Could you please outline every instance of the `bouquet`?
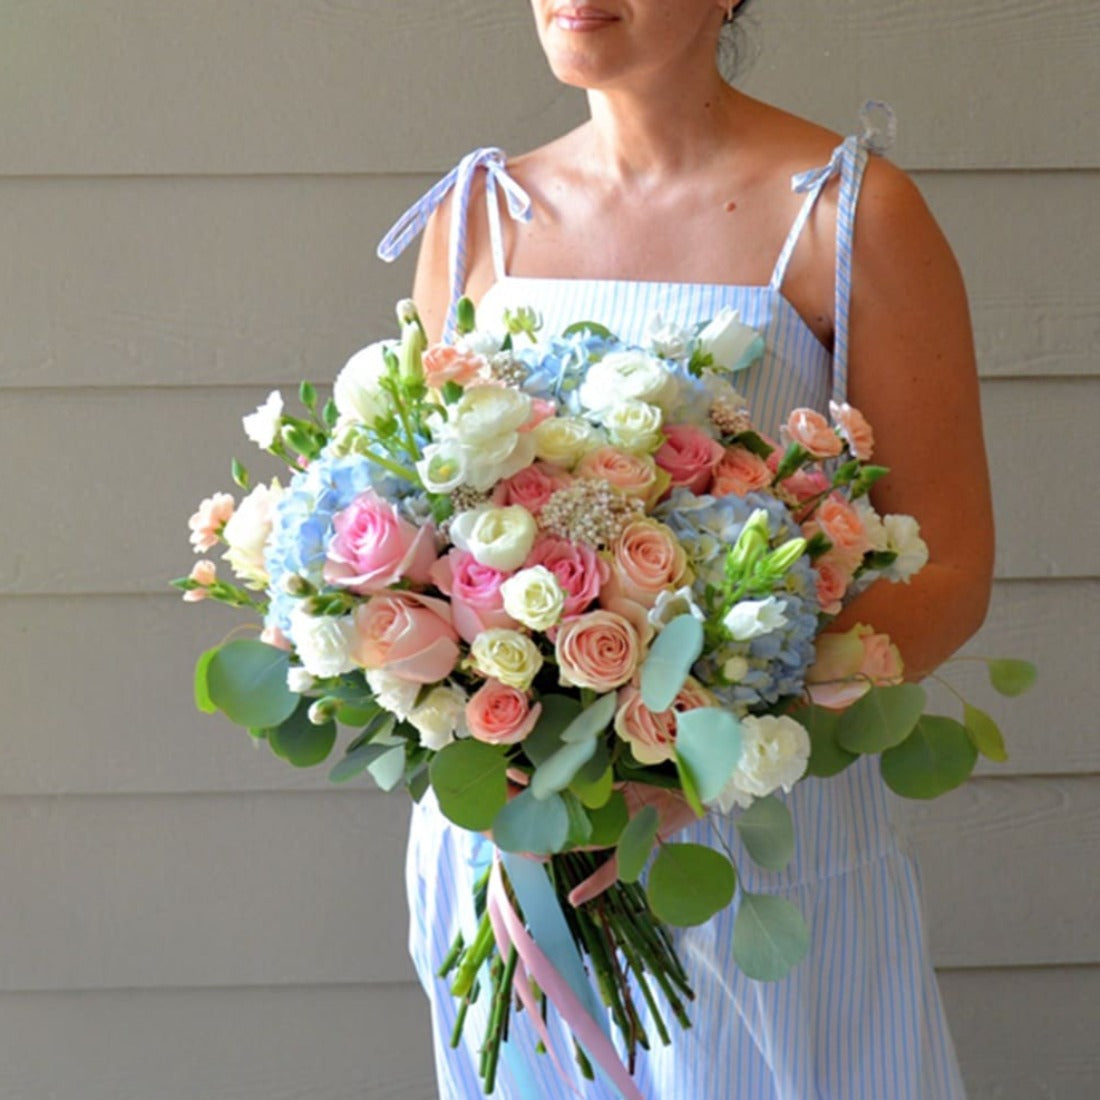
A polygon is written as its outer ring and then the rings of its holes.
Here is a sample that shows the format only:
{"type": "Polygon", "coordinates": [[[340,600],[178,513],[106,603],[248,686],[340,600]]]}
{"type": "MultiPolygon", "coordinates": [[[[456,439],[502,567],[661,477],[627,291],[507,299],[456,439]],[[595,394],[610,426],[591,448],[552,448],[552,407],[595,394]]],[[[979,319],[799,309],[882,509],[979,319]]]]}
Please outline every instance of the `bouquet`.
{"type": "MultiPolygon", "coordinates": [[[[457,827],[490,833],[499,855],[475,889],[476,934],[457,938],[443,968],[461,1005],[455,1042],[470,1003],[484,995],[493,1007],[481,1047],[484,1088],[489,1093],[512,1011],[527,1011],[541,1035],[548,1000],[567,1017],[585,1073],[594,1059],[628,1096],[637,1049],[652,1043],[641,1022],[640,1000],[661,1042],[671,1042],[661,1005],[686,1028],[692,991],[668,928],[704,922],[739,896],[732,953],[750,977],[780,979],[808,949],[804,918],[786,899],[744,891],[728,853],[674,839],[685,824],[709,813],[733,813],[746,852],[765,869],[782,870],[794,852],[794,826],[783,796],[806,774],[827,778],[865,754],[880,754],[884,781],[900,795],[933,798],[964,781],[980,753],[1002,760],[1005,747],[991,717],[966,702],[962,721],[926,714],[924,690],[905,681],[898,648],[869,625],[834,634],[824,630],[849,598],[873,582],[908,582],[929,556],[914,517],[877,514],[867,492],[887,470],[872,464],[872,426],[849,404],[791,411],[778,441],[763,434],[732,380],[763,353],[763,338],[729,309],[692,330],[657,323],[649,347],[629,346],[598,324],[581,322],[547,339],[533,310],[507,313],[505,334],[482,332],[467,300],[460,302],[454,342],[428,345],[413,302],[398,305],[400,337],[365,347],[339,372],[330,401],[303,382],[294,416],[276,391],[243,422],[248,438],[289,466],[289,479],[252,484],[238,461],[232,471],[244,499],[216,493],[190,519],[192,548],[205,554],[221,541],[234,580],[223,580],[207,557],[176,583],[187,600],[219,599],[263,618],[259,638],[227,640],[200,656],[194,679],[198,708],[223,713],[296,767],[320,764],[349,729],[334,783],[369,773],[380,787],[431,796],[457,827]],[[622,1038],[623,1067],[607,1033],[608,1012],[622,1038]]],[[[993,686],[1010,695],[1026,689],[1035,673],[1024,661],[989,661],[993,686]]]]}

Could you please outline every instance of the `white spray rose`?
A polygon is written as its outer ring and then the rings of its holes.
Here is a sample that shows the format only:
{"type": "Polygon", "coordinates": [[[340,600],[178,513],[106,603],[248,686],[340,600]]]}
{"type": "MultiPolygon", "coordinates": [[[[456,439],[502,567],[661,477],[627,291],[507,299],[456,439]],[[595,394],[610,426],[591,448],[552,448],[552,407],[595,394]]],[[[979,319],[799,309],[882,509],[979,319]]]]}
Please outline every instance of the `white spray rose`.
{"type": "Polygon", "coordinates": [[[498,628],[483,631],[477,635],[471,646],[470,655],[475,666],[482,674],[522,691],[526,691],[543,664],[542,655],[530,638],[518,631],[498,628]]]}
{"type": "Polygon", "coordinates": [[[408,715],[408,721],[419,731],[421,746],[437,752],[454,740],[456,734],[463,735],[465,731],[465,708],[467,700],[466,692],[456,686],[440,685],[431,690],[423,702],[408,715]]]}
{"type": "Polygon", "coordinates": [[[725,306],[700,333],[698,337],[700,348],[712,357],[714,366],[729,371],[737,371],[747,367],[762,355],[765,347],[763,337],[756,329],[741,322],[739,311],[725,306]]]}
{"type": "Polygon", "coordinates": [[[353,422],[359,422],[370,425],[377,419],[393,411],[389,396],[381,389],[381,382],[388,372],[383,352],[387,347],[396,354],[398,346],[393,340],[375,342],[355,353],[348,361],[338,375],[334,384],[333,397],[339,414],[341,427],[353,422]]]}
{"type": "Polygon", "coordinates": [[[565,593],[554,573],[541,564],[533,567],[521,570],[502,583],[500,587],[504,609],[509,616],[533,630],[546,631],[559,621],[564,607],[565,593]]]}
{"type": "Polygon", "coordinates": [[[269,449],[276,439],[284,406],[284,402],[280,392],[276,390],[271,392],[265,402],[253,413],[244,417],[242,423],[246,436],[262,449],[269,449]]]}
{"type": "Polygon", "coordinates": [[[520,505],[503,507],[484,506],[456,515],[451,522],[450,535],[452,543],[460,549],[469,552],[479,564],[504,572],[510,572],[519,568],[529,555],[537,535],[537,524],[532,514],[520,505]]]}
{"type": "Polygon", "coordinates": [[[415,705],[421,686],[417,683],[403,679],[383,669],[366,669],[365,677],[377,703],[387,711],[393,714],[400,720],[407,720],[415,705]]]}
{"type": "Polygon", "coordinates": [[[276,479],[270,485],[258,484],[240,503],[223,528],[222,537],[228,548],[222,556],[239,579],[248,587],[255,590],[264,589],[269,580],[264,561],[264,549],[271,532],[275,505],[283,491],[276,479]]]}
{"type": "Polygon", "coordinates": [[[529,435],[534,439],[536,458],[557,466],[572,470],[582,457],[605,442],[603,435],[586,419],[575,417],[553,417],[540,422],[529,435]]]}
{"type": "Polygon", "coordinates": [[[723,619],[723,624],[735,641],[747,641],[773,632],[787,625],[789,620],[785,617],[786,602],[775,597],[768,597],[761,600],[743,600],[733,606],[723,619]]]}
{"type": "Polygon", "coordinates": [[[666,410],[675,406],[680,390],[677,378],[662,360],[640,351],[630,350],[609,353],[600,361],[592,365],[577,392],[581,404],[587,409],[597,412],[606,409],[623,400],[634,399],[658,406],[666,410]]]}
{"type": "Polygon", "coordinates": [[[312,616],[300,605],[291,614],[291,632],[295,647],[306,671],[318,678],[334,677],[353,670],[356,666],[350,655],[357,637],[352,616],[312,616]]]}
{"type": "Polygon", "coordinates": [[[895,561],[883,571],[883,576],[890,580],[907,582],[911,577],[922,569],[929,559],[929,549],[921,536],[918,521],[912,516],[898,514],[885,516],[883,522],[887,535],[887,549],[897,554],[895,561]]]}
{"type": "Polygon", "coordinates": [[[805,772],[810,752],[810,738],[804,727],[789,716],[747,716],[741,719],[743,744],[740,762],[729,782],[713,803],[724,812],[728,812],[736,805],[747,809],[755,798],[768,795],[779,789],[788,793],[805,772]]]}
{"type": "Polygon", "coordinates": [[[630,453],[652,453],[660,447],[663,441],[661,431],[664,415],[660,408],[639,400],[632,399],[618,402],[603,412],[601,418],[611,443],[630,453]]]}

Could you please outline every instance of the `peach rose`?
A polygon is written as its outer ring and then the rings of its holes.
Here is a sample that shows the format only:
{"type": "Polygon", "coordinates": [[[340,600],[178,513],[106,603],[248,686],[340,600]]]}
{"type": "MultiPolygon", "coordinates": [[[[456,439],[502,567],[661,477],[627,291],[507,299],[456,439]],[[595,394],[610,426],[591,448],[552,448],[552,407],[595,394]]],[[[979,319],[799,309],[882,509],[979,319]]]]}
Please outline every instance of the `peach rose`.
{"type": "Polygon", "coordinates": [[[554,574],[566,595],[562,617],[573,617],[583,612],[597,597],[603,585],[607,583],[611,570],[609,564],[592,548],[583,544],[575,544],[566,539],[544,534],[537,539],[524,564],[525,569],[541,564],[554,574]]]}
{"type": "Polygon", "coordinates": [[[640,689],[633,683],[621,688],[618,694],[618,707],[614,721],[615,733],[629,745],[633,756],[640,764],[651,765],[672,759],[675,745],[677,713],[715,704],[714,696],[689,676],[669,709],[659,712],[650,711],[642,701],[640,689]]]}
{"type": "Polygon", "coordinates": [[[524,739],[534,728],[541,713],[541,702],[531,706],[526,693],[490,678],[467,702],[465,710],[466,723],[472,737],[490,744],[514,744],[524,739]]]}
{"type": "Polygon", "coordinates": [[[746,448],[739,446],[731,446],[726,448],[714,471],[714,479],[710,492],[717,497],[732,495],[743,497],[750,492],[766,488],[770,485],[773,473],[766,461],[746,448]]]}
{"type": "Polygon", "coordinates": [[[605,445],[588,452],[579,462],[574,472],[578,478],[603,479],[626,496],[643,500],[648,507],[656,502],[668,488],[670,478],[667,472],[658,467],[651,456],[629,454],[609,445],[605,445]]]}
{"type": "Polygon", "coordinates": [[[429,347],[423,354],[423,366],[426,384],[433,389],[439,390],[449,381],[464,387],[479,378],[487,365],[487,361],[481,355],[446,344],[436,344],[429,347]]]}
{"type": "Polygon", "coordinates": [[[518,505],[537,516],[554,492],[569,486],[573,480],[570,475],[560,469],[537,461],[497,485],[493,497],[494,503],[503,506],[518,505]]]}
{"type": "Polygon", "coordinates": [[[866,529],[858,511],[845,499],[836,492],[826,497],[815,511],[811,520],[804,526],[804,530],[812,526],[822,531],[832,544],[835,558],[846,561],[854,569],[862,559],[863,555],[872,548],[866,529]]]}
{"type": "Polygon", "coordinates": [[[685,583],[688,566],[686,553],[673,532],[663,524],[653,519],[639,519],[628,524],[623,530],[613,549],[611,577],[601,596],[601,602],[623,596],[647,608],[653,607],[660,593],[669,588],[676,588],[685,583]]]}
{"type": "Polygon", "coordinates": [[[602,692],[621,686],[631,679],[640,660],[642,647],[636,630],[622,615],[599,609],[562,622],[555,640],[555,652],[561,683],[602,692]]]}
{"type": "Polygon", "coordinates": [[[682,424],[664,427],[665,442],[658,450],[654,457],[658,466],[670,475],[670,488],[684,487],[696,494],[706,493],[711,482],[715,467],[723,456],[722,445],[694,425],[682,424]]]}
{"type": "Polygon", "coordinates": [[[510,574],[479,564],[470,552],[452,548],[449,553],[435,562],[430,571],[431,582],[450,598],[453,622],[460,637],[470,644],[482,630],[496,628],[514,628],[518,624],[504,611],[501,585],[510,574]]]}
{"type": "Polygon", "coordinates": [[[892,684],[902,682],[904,667],[900,653],[887,635],[875,633],[872,626],[858,624],[845,633],[823,633],[815,641],[815,660],[806,675],[807,691],[815,704],[831,709],[843,709],[865,694],[873,684],[892,684]]]}
{"type": "Polygon", "coordinates": [[[354,617],[356,636],[350,649],[350,656],[355,663],[367,669],[383,669],[400,678],[420,683],[436,683],[452,672],[459,657],[458,637],[451,620],[450,608],[445,601],[412,593],[394,593],[375,597],[356,609],[354,617]]]}
{"type": "Polygon", "coordinates": [[[874,441],[872,428],[860,412],[846,402],[839,404],[830,400],[829,410],[840,434],[855,457],[864,462],[869,461],[872,455],[874,441]]]}
{"type": "Polygon", "coordinates": [[[800,408],[791,412],[781,434],[790,442],[797,443],[816,458],[827,458],[839,455],[842,449],[842,442],[824,416],[812,409],[800,408]]]}

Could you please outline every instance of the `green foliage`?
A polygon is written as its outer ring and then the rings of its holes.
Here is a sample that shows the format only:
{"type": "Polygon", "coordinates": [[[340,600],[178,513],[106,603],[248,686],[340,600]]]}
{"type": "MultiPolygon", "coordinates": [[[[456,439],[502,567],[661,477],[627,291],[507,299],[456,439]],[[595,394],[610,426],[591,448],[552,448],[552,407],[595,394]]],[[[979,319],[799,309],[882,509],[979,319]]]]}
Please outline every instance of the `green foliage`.
{"type": "Polygon", "coordinates": [[[659,816],[657,810],[652,806],[647,805],[627,822],[617,844],[619,878],[624,882],[631,883],[636,882],[642,873],[655,841],[659,824],[659,816]]]}
{"type": "Polygon", "coordinates": [[[807,775],[827,778],[840,773],[859,757],[836,744],[836,731],[840,716],[840,712],[812,704],[795,710],[790,716],[805,727],[811,740],[811,751],[807,768],[807,775]]]}
{"type": "Polygon", "coordinates": [[[608,328],[594,321],[581,321],[570,325],[562,333],[562,338],[566,339],[575,335],[586,333],[605,339],[615,339],[614,335],[608,328]]]}
{"type": "Polygon", "coordinates": [[[736,963],[747,976],[756,980],[773,981],[783,978],[805,955],[809,946],[809,930],[801,913],[792,903],[780,897],[743,892],[734,925],[733,952],[736,963]]]}
{"type": "Polygon", "coordinates": [[[625,799],[620,791],[613,791],[607,801],[602,806],[589,809],[589,818],[592,824],[592,833],[589,843],[597,847],[613,847],[619,843],[629,820],[629,815],[625,799]]]}
{"type": "Polygon", "coordinates": [[[704,632],[702,624],[690,614],[683,614],[670,621],[656,638],[641,669],[641,693],[644,704],[651,712],[658,713],[670,707],[681,689],[692,667],[702,651],[704,643],[704,632]]]}
{"type": "Polygon", "coordinates": [[[365,741],[348,749],[343,759],[333,766],[329,774],[330,781],[336,784],[344,783],[358,776],[382,756],[392,751],[393,746],[387,742],[375,743],[365,741]]]}
{"type": "Polygon", "coordinates": [[[736,872],[727,857],[703,845],[684,843],[666,843],[661,846],[650,870],[646,892],[651,907],[658,918],[673,926],[689,926],[703,923],[730,903],[736,887],[736,872]]]}
{"type": "Polygon", "coordinates": [[[300,697],[289,690],[285,680],[290,658],[286,651],[256,640],[242,639],[230,642],[216,650],[206,664],[206,688],[210,701],[232,721],[246,727],[270,729],[278,726],[294,712],[300,697]]]}
{"type": "Polygon", "coordinates": [[[273,752],[279,757],[294,766],[299,768],[310,767],[323,762],[330,754],[336,739],[336,726],[334,722],[327,722],[321,725],[315,725],[308,719],[310,700],[302,698],[291,715],[277,726],[266,730],[267,739],[273,752]]]}
{"type": "Polygon", "coordinates": [[[581,769],[577,776],[570,785],[570,789],[588,809],[598,809],[606,805],[613,792],[614,775],[612,767],[605,765],[599,775],[590,781],[586,781],[584,773],[588,770],[588,765],[581,769]]]}
{"type": "Polygon", "coordinates": [[[903,797],[926,799],[937,797],[958,786],[969,776],[978,757],[966,728],[952,718],[924,715],[904,742],[884,753],[881,758],[881,769],[884,780],[890,788],[903,797]]]}
{"type": "Polygon", "coordinates": [[[736,769],[742,753],[742,737],[740,724],[734,715],[725,709],[706,707],[678,713],[675,751],[678,764],[690,773],[695,791],[702,802],[711,801],[721,793],[736,769]]]}
{"type": "Polygon", "coordinates": [[[245,491],[249,489],[250,480],[248,471],[240,461],[234,458],[231,465],[231,477],[235,484],[241,489],[245,491]]]}
{"type": "Polygon", "coordinates": [[[220,647],[214,647],[201,654],[196,663],[193,681],[193,692],[195,705],[198,710],[204,713],[213,714],[217,712],[217,706],[210,697],[207,682],[209,666],[220,647]]]}
{"type": "Polygon", "coordinates": [[[582,710],[579,700],[566,696],[550,694],[541,698],[542,709],[539,719],[533,731],[523,742],[523,749],[528,758],[537,766],[543,763],[563,745],[562,736],[582,710]]]}
{"type": "Polygon", "coordinates": [[[570,830],[570,815],[564,799],[555,793],[540,801],[530,789],[526,789],[507,802],[495,815],[491,823],[494,843],[504,851],[527,852],[539,855],[547,855],[560,850],[565,846],[570,830]]]}
{"type": "Polygon", "coordinates": [[[569,848],[581,847],[590,843],[593,832],[593,824],[583,805],[575,795],[568,791],[564,791],[560,796],[567,810],[569,822],[569,828],[565,846],[569,848]]]}
{"type": "Polygon", "coordinates": [[[749,854],[756,863],[767,870],[780,871],[785,868],[794,854],[795,836],[793,821],[789,808],[773,795],[757,799],[735,820],[736,827],[749,854]]]}
{"type": "Polygon", "coordinates": [[[914,683],[886,686],[874,686],[856,702],[842,712],[835,731],[836,744],[850,752],[869,754],[881,752],[901,743],[910,733],[923,711],[926,701],[925,691],[914,683]]]}
{"type": "Polygon", "coordinates": [[[533,796],[538,800],[542,800],[567,788],[580,770],[594,755],[598,742],[594,735],[583,741],[566,743],[536,769],[531,778],[530,789],[533,796]]]}
{"type": "Polygon", "coordinates": [[[988,672],[992,687],[1002,695],[1013,697],[1023,694],[1031,688],[1037,679],[1037,669],[1035,665],[1027,661],[1016,659],[995,659],[988,662],[988,672]]]}
{"type": "Polygon", "coordinates": [[[561,734],[561,741],[566,744],[583,742],[595,737],[604,730],[613,719],[617,705],[617,696],[615,691],[601,696],[574,718],[561,734]]]}
{"type": "Polygon", "coordinates": [[[964,713],[963,724],[975,748],[983,755],[995,762],[1002,763],[1008,760],[1008,753],[999,727],[990,715],[968,703],[964,703],[964,713]]]}
{"type": "Polygon", "coordinates": [[[483,831],[489,828],[507,800],[507,760],[504,752],[497,748],[472,739],[453,742],[442,749],[433,759],[429,768],[430,781],[443,814],[455,824],[473,831],[483,831]]]}

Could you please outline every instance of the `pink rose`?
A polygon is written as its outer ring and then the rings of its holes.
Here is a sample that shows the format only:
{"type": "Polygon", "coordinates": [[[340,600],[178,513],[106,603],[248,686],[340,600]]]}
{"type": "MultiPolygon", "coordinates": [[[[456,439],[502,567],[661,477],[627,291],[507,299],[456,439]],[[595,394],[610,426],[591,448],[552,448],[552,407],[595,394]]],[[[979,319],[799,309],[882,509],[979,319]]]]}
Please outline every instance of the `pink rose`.
{"type": "Polygon", "coordinates": [[[717,497],[732,495],[743,497],[748,493],[766,488],[770,485],[773,473],[766,461],[746,448],[739,446],[731,446],[726,448],[714,472],[714,479],[710,492],[717,497]]]}
{"type": "Polygon", "coordinates": [[[802,526],[804,531],[820,530],[831,542],[835,559],[845,561],[853,571],[860,563],[864,555],[872,546],[859,512],[845,499],[837,493],[831,493],[814,512],[811,520],[802,526]]]}
{"type": "Polygon", "coordinates": [[[555,641],[555,652],[561,683],[603,692],[619,687],[631,679],[640,660],[642,647],[636,630],[622,615],[600,609],[561,622],[555,641]]]}
{"type": "Polygon", "coordinates": [[[842,442],[828,422],[821,414],[811,409],[801,408],[792,411],[781,433],[787,440],[798,444],[816,458],[827,458],[839,455],[842,449],[842,442]]]}
{"type": "Polygon", "coordinates": [[[852,579],[853,571],[848,560],[833,551],[829,551],[816,560],[813,566],[816,580],[816,592],[821,612],[832,615],[838,614],[842,607],[842,599],[852,579]]]}
{"type": "Polygon", "coordinates": [[[854,456],[861,461],[866,462],[871,458],[873,449],[873,432],[870,425],[859,411],[845,402],[841,404],[830,401],[829,406],[830,414],[837,425],[837,429],[854,456]]]}
{"type": "Polygon", "coordinates": [[[378,592],[402,580],[424,585],[428,582],[430,568],[436,557],[433,531],[430,526],[418,527],[401,517],[393,505],[377,497],[371,489],[357,496],[350,506],[333,516],[335,534],[328,548],[324,572],[326,582],[359,594],[378,592]]]}
{"type": "Polygon", "coordinates": [[[531,706],[526,693],[490,678],[468,701],[465,710],[466,721],[471,735],[476,739],[492,744],[513,744],[523,740],[534,728],[541,713],[541,702],[531,706]]]}
{"type": "Polygon", "coordinates": [[[679,587],[687,581],[687,556],[679,541],[669,528],[653,519],[640,519],[629,523],[623,530],[613,549],[611,576],[601,595],[601,603],[623,596],[647,608],[653,607],[660,593],[666,589],[679,587]]]}
{"type": "Polygon", "coordinates": [[[432,583],[450,597],[453,621],[459,636],[470,644],[483,630],[495,628],[515,628],[518,624],[503,610],[503,598],[499,587],[510,574],[480,564],[469,552],[452,548],[446,556],[436,561],[431,567],[430,576],[432,583]]]}
{"type": "Polygon", "coordinates": [[[611,572],[609,564],[591,547],[584,544],[575,544],[566,539],[548,535],[538,537],[524,564],[525,569],[541,564],[554,574],[566,595],[562,617],[572,617],[580,614],[596,599],[603,585],[607,583],[611,572]]]}
{"type": "Polygon", "coordinates": [[[215,493],[212,497],[204,499],[201,503],[197,512],[191,516],[188,522],[191,533],[189,538],[195,553],[204,553],[215,546],[226,523],[233,514],[235,505],[232,495],[225,493],[215,493]]]}
{"type": "Polygon", "coordinates": [[[899,651],[886,634],[876,634],[871,626],[858,624],[845,633],[822,633],[815,641],[816,658],[806,677],[807,689],[813,703],[831,709],[843,709],[865,694],[872,685],[900,683],[903,679],[904,665],[899,651]]]}
{"type": "Polygon", "coordinates": [[[436,683],[452,672],[459,657],[458,638],[451,621],[450,609],[445,601],[412,593],[394,593],[375,597],[356,609],[353,617],[357,638],[349,650],[352,661],[367,669],[382,669],[400,678],[419,683],[436,683]]]}
{"type": "Polygon", "coordinates": [[[603,479],[626,496],[643,500],[648,507],[656,502],[668,488],[670,478],[667,472],[658,467],[651,456],[629,454],[609,445],[605,445],[588,452],[577,465],[574,472],[578,478],[603,479]]]}
{"type": "Polygon", "coordinates": [[[634,683],[621,688],[618,695],[619,706],[614,719],[614,727],[618,736],[629,744],[633,757],[643,765],[655,765],[673,758],[676,734],[676,714],[689,710],[714,705],[714,697],[693,678],[688,677],[670,708],[660,712],[651,712],[642,701],[640,689],[634,683]]]}
{"type": "Polygon", "coordinates": [[[664,427],[665,442],[654,455],[657,465],[671,476],[670,488],[686,487],[694,494],[704,494],[709,487],[716,466],[723,456],[722,445],[694,425],[683,424],[664,427]]]}
{"type": "Polygon", "coordinates": [[[530,415],[527,421],[516,430],[520,432],[527,432],[531,431],[544,421],[555,416],[557,412],[557,406],[553,401],[543,398],[533,397],[530,403],[530,415]]]}
{"type": "Polygon", "coordinates": [[[429,347],[423,354],[423,366],[426,384],[432,389],[439,390],[449,381],[464,387],[481,376],[482,371],[487,367],[487,362],[483,356],[445,344],[436,344],[429,347]]]}
{"type": "Polygon", "coordinates": [[[537,462],[498,484],[494,492],[494,503],[503,506],[520,505],[536,517],[554,492],[567,487],[572,483],[572,477],[560,469],[537,462]]]}

